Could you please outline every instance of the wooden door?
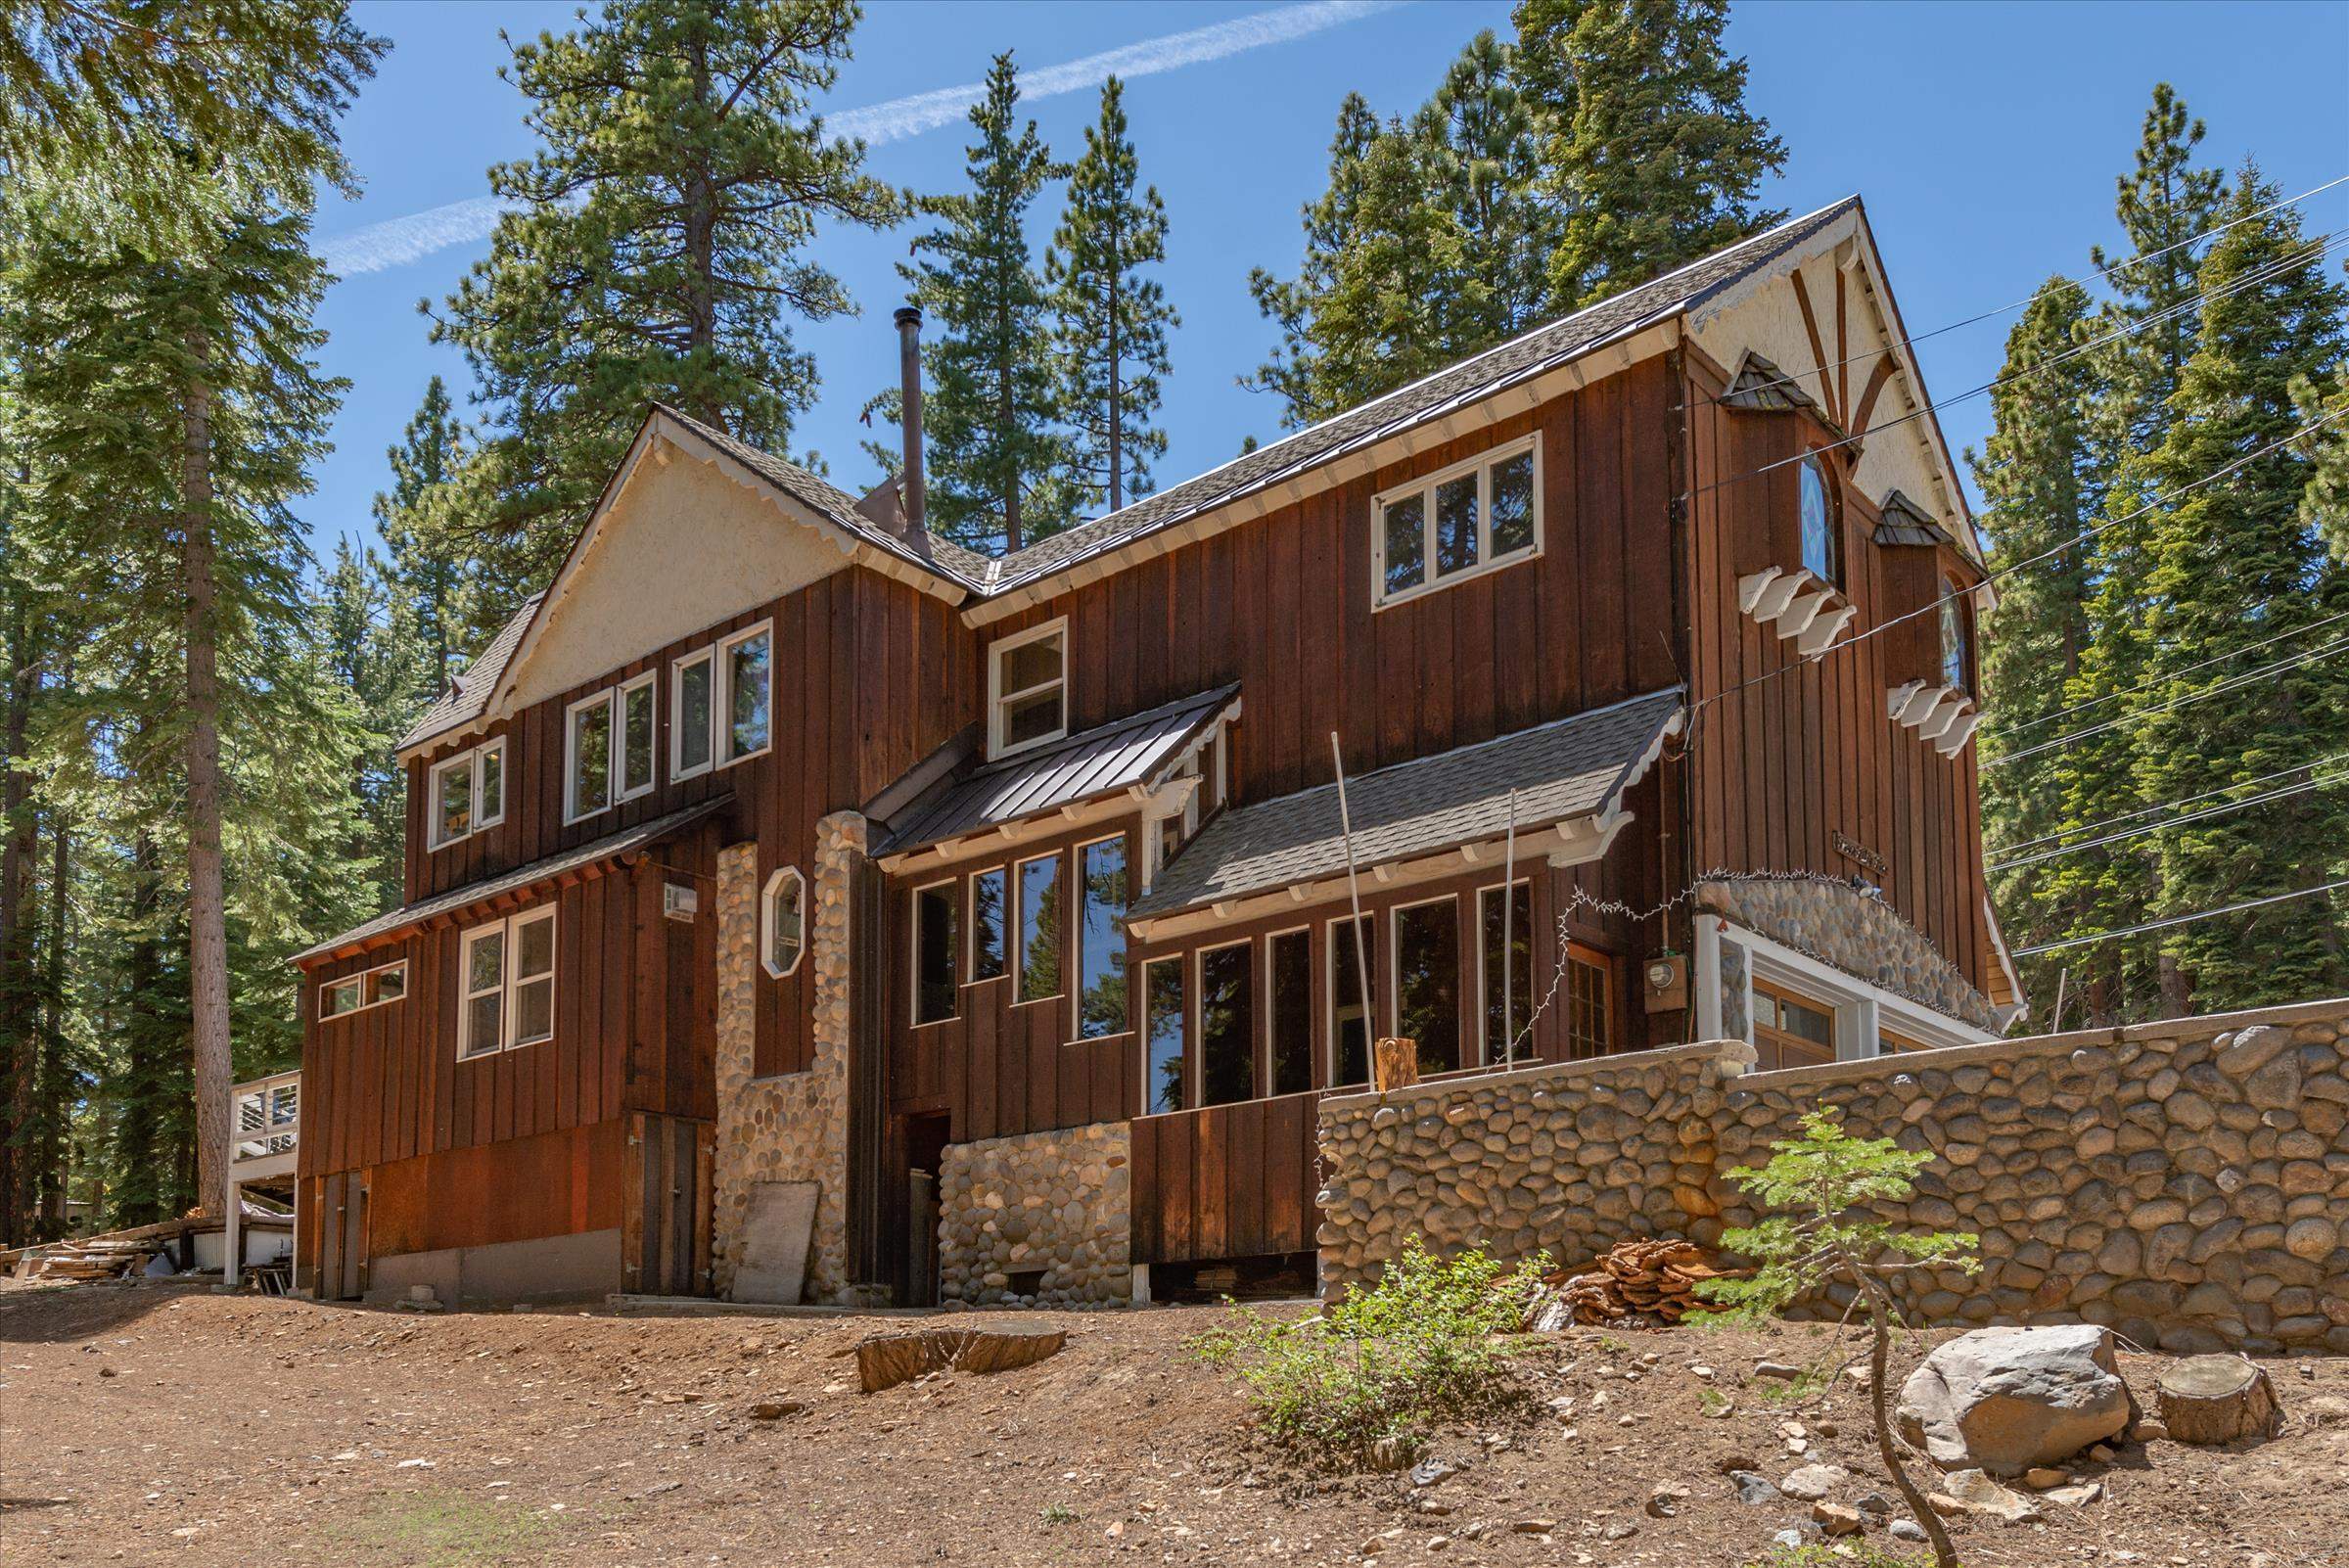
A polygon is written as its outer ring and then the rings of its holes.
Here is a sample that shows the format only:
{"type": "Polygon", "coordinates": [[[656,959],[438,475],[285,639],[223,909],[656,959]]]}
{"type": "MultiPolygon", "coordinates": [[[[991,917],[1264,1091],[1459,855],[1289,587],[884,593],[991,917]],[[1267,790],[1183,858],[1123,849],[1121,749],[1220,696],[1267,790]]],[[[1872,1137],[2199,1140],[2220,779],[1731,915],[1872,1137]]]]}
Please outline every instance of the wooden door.
{"type": "Polygon", "coordinates": [[[1819,1064],[1835,1060],[1835,1020],[1832,1010],[1759,978],[1754,983],[1754,1037],[1760,1071],[1819,1064]]]}

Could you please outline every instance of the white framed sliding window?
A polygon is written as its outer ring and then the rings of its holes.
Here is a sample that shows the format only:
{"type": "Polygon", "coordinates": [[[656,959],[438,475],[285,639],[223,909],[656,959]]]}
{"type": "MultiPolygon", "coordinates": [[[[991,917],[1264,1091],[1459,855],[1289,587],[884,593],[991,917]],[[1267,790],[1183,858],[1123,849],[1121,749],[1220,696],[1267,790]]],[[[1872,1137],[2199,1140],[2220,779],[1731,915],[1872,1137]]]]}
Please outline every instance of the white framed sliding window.
{"type": "Polygon", "coordinates": [[[989,756],[995,759],[1063,738],[1067,733],[1068,623],[1065,617],[995,641],[989,649],[989,756]]]}
{"type": "Polygon", "coordinates": [[[1372,499],[1373,607],[1379,609],[1539,555],[1543,547],[1541,453],[1537,437],[1528,436],[1376,495],[1372,499]]]}
{"type": "Polygon", "coordinates": [[[657,731],[657,670],[649,670],[620,685],[618,695],[615,798],[622,803],[650,793],[657,784],[656,745],[657,731]]]}
{"type": "Polygon", "coordinates": [[[718,724],[715,739],[715,765],[721,768],[768,751],[772,738],[773,638],[771,623],[762,623],[721,640],[716,647],[717,707],[718,724]]]}
{"type": "Polygon", "coordinates": [[[712,769],[714,754],[714,650],[705,649],[677,661],[671,669],[670,713],[671,716],[670,774],[672,782],[696,776],[712,769]]]}
{"type": "Polygon", "coordinates": [[[463,986],[459,1023],[458,1054],[461,1059],[547,1041],[554,1037],[556,967],[556,908],[549,905],[466,931],[462,937],[461,971],[463,986]]]}
{"type": "Polygon", "coordinates": [[[403,959],[321,984],[319,991],[318,1016],[322,1020],[333,1019],[392,1002],[405,996],[407,962],[403,959]]]}
{"type": "Polygon", "coordinates": [[[607,690],[571,705],[566,712],[565,787],[565,821],[570,824],[599,813],[614,805],[613,779],[615,770],[614,692],[607,690]]]}
{"type": "Polygon", "coordinates": [[[428,813],[430,845],[435,850],[445,848],[503,820],[503,779],[507,741],[502,735],[432,765],[428,813]]]}

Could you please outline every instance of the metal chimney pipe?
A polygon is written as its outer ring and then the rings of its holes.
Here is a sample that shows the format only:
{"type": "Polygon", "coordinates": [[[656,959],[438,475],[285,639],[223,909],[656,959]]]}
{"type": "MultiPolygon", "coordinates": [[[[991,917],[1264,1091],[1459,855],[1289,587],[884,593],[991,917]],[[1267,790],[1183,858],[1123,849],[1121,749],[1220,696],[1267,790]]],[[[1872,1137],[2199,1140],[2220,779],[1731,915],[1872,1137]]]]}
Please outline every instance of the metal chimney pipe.
{"type": "Polygon", "coordinates": [[[910,304],[898,308],[894,318],[899,334],[901,392],[900,426],[902,438],[901,508],[907,536],[919,539],[925,529],[925,496],[923,420],[923,392],[919,343],[922,315],[918,307],[910,304]]]}

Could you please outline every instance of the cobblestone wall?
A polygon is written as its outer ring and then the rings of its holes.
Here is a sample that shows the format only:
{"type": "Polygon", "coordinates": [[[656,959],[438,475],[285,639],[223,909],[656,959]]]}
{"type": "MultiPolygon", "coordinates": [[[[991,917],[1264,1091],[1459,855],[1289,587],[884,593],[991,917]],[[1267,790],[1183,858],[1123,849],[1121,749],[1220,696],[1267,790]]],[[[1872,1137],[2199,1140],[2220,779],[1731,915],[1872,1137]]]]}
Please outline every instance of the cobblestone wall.
{"type": "Polygon", "coordinates": [[[941,1299],[973,1303],[1052,1306],[1128,1301],[1132,1293],[1129,1255],[1130,1136],[1128,1124],[1120,1122],[951,1145],[945,1151],[940,1185],[941,1299]]]}
{"type": "Polygon", "coordinates": [[[1731,1041],[1322,1101],[1320,1132],[1329,1178],[1322,1194],[1324,1268],[1333,1282],[1367,1278],[1413,1228],[1445,1246],[1476,1241],[1510,1258],[1543,1248],[1578,1263],[1626,1235],[1677,1230],[1708,1243],[1756,1217],[1722,1173],[1761,1159],[1812,1105],[1840,1105],[1852,1130],[1936,1153],[1907,1217],[1915,1223],[1981,1234],[1983,1273],[1911,1276],[1902,1282],[1911,1308],[1925,1322],[1973,1324],[2091,1319],[2173,1352],[2349,1346],[2349,1001],[1992,1043],[1757,1075],[1742,1073],[1751,1048],[1731,1041]]]}

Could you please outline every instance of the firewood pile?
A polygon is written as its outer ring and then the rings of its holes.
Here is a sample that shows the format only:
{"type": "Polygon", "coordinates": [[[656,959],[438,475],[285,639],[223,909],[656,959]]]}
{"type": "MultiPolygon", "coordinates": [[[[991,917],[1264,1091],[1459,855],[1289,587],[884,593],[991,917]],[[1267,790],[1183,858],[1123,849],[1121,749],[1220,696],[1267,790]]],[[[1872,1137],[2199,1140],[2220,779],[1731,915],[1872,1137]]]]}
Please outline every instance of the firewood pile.
{"type": "Polygon", "coordinates": [[[1598,1259],[1596,1268],[1578,1272],[1562,1269],[1543,1277],[1544,1289],[1529,1313],[1526,1327],[1543,1332],[1569,1324],[1663,1326],[1679,1323],[1689,1313],[1707,1307],[1696,1295],[1697,1284],[1712,1277],[1735,1277],[1740,1272],[1713,1267],[1696,1244],[1674,1237],[1621,1241],[1598,1259]]]}

